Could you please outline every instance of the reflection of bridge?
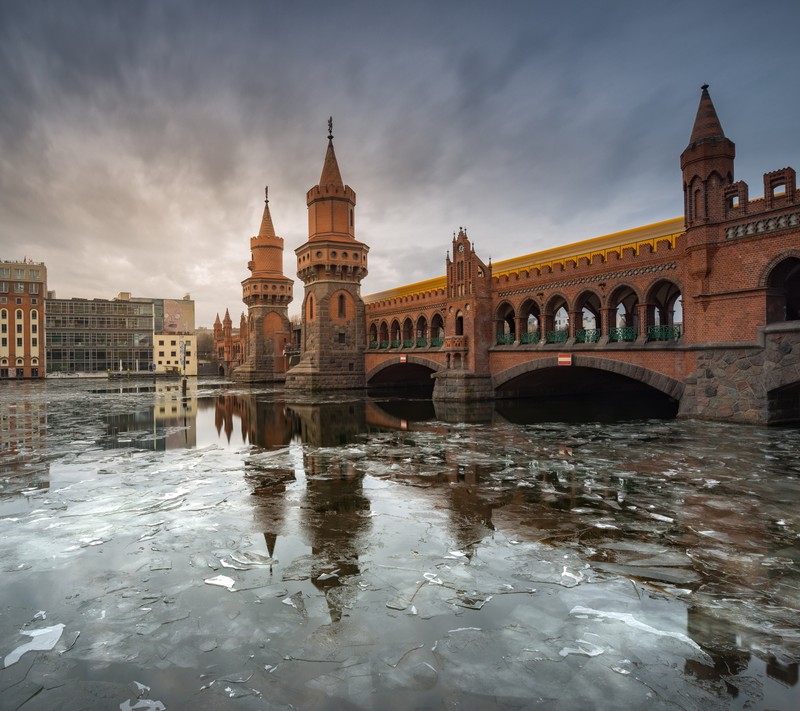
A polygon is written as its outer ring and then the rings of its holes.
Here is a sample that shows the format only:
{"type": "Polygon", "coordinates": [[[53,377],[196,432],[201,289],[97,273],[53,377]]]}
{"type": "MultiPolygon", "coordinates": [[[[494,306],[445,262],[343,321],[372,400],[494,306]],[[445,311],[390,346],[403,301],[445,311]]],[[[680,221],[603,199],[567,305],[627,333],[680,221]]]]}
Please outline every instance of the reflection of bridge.
{"type": "Polygon", "coordinates": [[[365,297],[367,328],[366,377],[369,385],[397,386],[434,379],[433,398],[442,401],[544,394],[570,389],[621,393],[634,381],[679,401],[683,415],[756,422],[800,420],[800,200],[794,169],[787,168],[764,175],[764,198],[750,201],[746,183],[733,181],[734,144],[725,137],[705,86],[690,142],[681,157],[685,198],[685,217],[488,265],[480,260],[463,229],[454,238],[445,276],[365,297]]]}

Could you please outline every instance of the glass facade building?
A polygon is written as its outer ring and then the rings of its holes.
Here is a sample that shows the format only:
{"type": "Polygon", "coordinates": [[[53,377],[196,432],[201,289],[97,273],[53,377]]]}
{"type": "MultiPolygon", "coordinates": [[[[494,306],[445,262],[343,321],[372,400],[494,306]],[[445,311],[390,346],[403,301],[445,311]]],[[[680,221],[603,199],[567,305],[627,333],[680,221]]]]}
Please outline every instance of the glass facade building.
{"type": "Polygon", "coordinates": [[[155,304],[151,301],[65,299],[47,298],[45,311],[46,331],[47,373],[93,373],[113,371],[132,372],[150,371],[152,367],[155,304]]]}

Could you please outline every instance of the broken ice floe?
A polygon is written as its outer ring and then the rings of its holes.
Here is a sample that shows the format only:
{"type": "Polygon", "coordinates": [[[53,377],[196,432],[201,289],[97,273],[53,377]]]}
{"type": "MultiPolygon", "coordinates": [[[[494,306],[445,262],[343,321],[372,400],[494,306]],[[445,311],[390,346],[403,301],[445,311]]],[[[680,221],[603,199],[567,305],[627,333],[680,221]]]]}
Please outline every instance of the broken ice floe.
{"type": "Polygon", "coordinates": [[[205,579],[205,583],[210,585],[223,587],[227,589],[232,592],[236,591],[233,588],[236,582],[231,578],[227,576],[223,575],[219,575],[211,578],[205,579]]]}
{"type": "Polygon", "coordinates": [[[27,651],[48,651],[53,649],[59,640],[65,627],[64,623],[60,623],[49,627],[32,630],[21,630],[21,634],[31,637],[30,641],[16,648],[5,657],[4,662],[4,667],[8,667],[16,663],[27,651]]]}

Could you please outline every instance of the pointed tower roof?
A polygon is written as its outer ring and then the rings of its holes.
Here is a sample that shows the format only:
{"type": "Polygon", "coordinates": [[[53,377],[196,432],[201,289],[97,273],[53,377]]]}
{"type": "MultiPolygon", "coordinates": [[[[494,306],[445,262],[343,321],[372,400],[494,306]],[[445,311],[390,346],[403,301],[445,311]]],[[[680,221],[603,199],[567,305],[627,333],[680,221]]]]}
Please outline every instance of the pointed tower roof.
{"type": "Polygon", "coordinates": [[[268,193],[268,185],[265,189],[265,205],[258,235],[259,238],[270,238],[274,239],[276,236],[269,208],[268,193]]]}
{"type": "Polygon", "coordinates": [[[328,128],[329,132],[328,137],[329,141],[319,184],[321,186],[331,185],[342,186],[344,185],[342,180],[332,141],[333,137],[332,130],[332,117],[329,117],[328,124],[328,128]]]}
{"type": "Polygon", "coordinates": [[[726,138],[712,101],[708,91],[708,85],[704,84],[701,88],[702,92],[699,105],[690,140],[690,145],[703,142],[714,142],[722,140],[726,138]]]}
{"type": "Polygon", "coordinates": [[[219,313],[216,314],[215,325],[218,324],[220,324],[221,323],[219,313]]]}
{"type": "Polygon", "coordinates": [[[228,324],[232,323],[231,317],[230,316],[229,311],[226,307],[225,317],[224,315],[223,323],[227,323],[228,324]]]}

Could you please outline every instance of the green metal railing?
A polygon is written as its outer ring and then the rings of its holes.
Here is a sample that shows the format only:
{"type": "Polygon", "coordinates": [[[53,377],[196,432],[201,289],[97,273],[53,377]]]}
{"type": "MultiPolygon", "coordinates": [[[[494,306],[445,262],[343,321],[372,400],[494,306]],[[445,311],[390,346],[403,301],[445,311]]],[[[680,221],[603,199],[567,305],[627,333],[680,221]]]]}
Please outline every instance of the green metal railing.
{"type": "Polygon", "coordinates": [[[598,342],[601,336],[601,330],[596,328],[591,329],[580,329],[576,330],[576,342],[583,343],[594,343],[598,342]]]}
{"type": "Polygon", "coordinates": [[[613,328],[609,329],[609,342],[632,342],[636,340],[636,331],[635,327],[623,327],[619,328],[613,328]]]}
{"type": "Polygon", "coordinates": [[[381,341],[379,345],[379,348],[382,349],[388,349],[389,347],[389,342],[387,341],[381,341]]]}
{"type": "Polygon", "coordinates": [[[412,339],[404,339],[403,342],[403,347],[406,348],[410,348],[414,347],[414,340],[412,339]]]}
{"type": "Polygon", "coordinates": [[[679,325],[655,325],[647,327],[647,341],[672,341],[677,340],[681,337],[682,329],[679,325]]]}
{"type": "Polygon", "coordinates": [[[524,344],[537,343],[541,340],[541,335],[539,331],[534,331],[520,334],[520,344],[524,344]]]}
{"type": "Polygon", "coordinates": [[[441,347],[443,344],[443,338],[432,338],[431,341],[431,346],[434,347],[441,347]]]}
{"type": "Polygon", "coordinates": [[[569,331],[566,329],[562,330],[547,331],[546,335],[546,343],[564,343],[568,340],[569,336],[569,331]]]}
{"type": "Polygon", "coordinates": [[[515,338],[514,334],[505,334],[501,333],[497,335],[497,345],[510,345],[514,343],[515,338]]]}
{"type": "Polygon", "coordinates": [[[378,349],[379,345],[380,344],[376,341],[370,341],[369,345],[369,349],[378,349]]]}
{"type": "Polygon", "coordinates": [[[399,340],[392,340],[390,346],[392,348],[399,348],[401,344],[401,341],[399,340]]]}
{"type": "Polygon", "coordinates": [[[428,343],[427,339],[425,338],[417,338],[416,343],[416,347],[421,348],[427,347],[428,343]]]}

